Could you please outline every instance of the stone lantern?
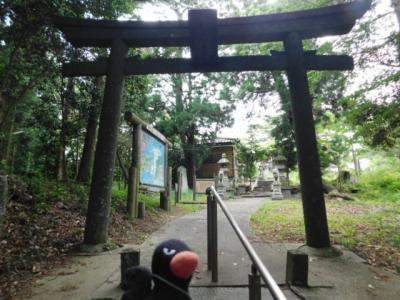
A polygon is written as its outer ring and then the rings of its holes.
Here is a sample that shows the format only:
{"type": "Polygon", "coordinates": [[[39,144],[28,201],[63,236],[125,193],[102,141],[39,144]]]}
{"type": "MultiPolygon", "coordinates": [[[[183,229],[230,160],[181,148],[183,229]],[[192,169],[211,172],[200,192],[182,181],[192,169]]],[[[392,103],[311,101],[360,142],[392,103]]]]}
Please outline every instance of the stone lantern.
{"type": "Polygon", "coordinates": [[[230,162],[227,158],[225,153],[223,153],[221,159],[217,162],[219,166],[218,178],[217,189],[218,193],[223,197],[226,193],[227,188],[230,186],[229,179],[228,175],[230,162]]]}
{"type": "Polygon", "coordinates": [[[273,172],[274,176],[274,181],[272,184],[272,190],[271,199],[274,200],[281,200],[284,198],[282,192],[281,188],[281,184],[279,175],[279,171],[278,168],[275,168],[273,172]]]}
{"type": "Polygon", "coordinates": [[[280,155],[279,155],[273,158],[273,168],[277,170],[278,172],[279,180],[282,186],[284,187],[288,187],[289,185],[289,181],[287,177],[287,160],[284,156],[280,155]]]}

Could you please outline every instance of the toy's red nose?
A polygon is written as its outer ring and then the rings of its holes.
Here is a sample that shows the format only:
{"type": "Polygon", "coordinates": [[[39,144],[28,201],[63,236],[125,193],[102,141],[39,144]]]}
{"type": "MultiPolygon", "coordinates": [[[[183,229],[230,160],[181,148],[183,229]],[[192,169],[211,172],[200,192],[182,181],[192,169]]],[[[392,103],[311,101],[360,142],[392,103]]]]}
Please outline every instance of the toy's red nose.
{"type": "Polygon", "coordinates": [[[196,253],[189,251],[184,251],[175,255],[172,259],[170,263],[171,270],[175,276],[176,276],[183,279],[188,279],[193,273],[198,265],[199,259],[198,255],[196,253]]]}

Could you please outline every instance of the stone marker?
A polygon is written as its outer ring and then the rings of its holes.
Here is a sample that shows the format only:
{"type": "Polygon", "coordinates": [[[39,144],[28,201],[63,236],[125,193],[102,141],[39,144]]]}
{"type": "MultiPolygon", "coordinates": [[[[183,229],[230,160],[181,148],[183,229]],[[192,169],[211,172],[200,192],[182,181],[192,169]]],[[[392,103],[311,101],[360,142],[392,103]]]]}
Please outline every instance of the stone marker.
{"type": "Polygon", "coordinates": [[[133,248],[127,248],[123,250],[122,250],[120,254],[121,260],[121,281],[120,285],[122,289],[126,289],[127,285],[126,279],[124,275],[127,270],[128,269],[132,267],[137,266],[140,264],[140,251],[137,250],[133,248]]]}
{"type": "Polygon", "coordinates": [[[183,166],[179,166],[177,170],[178,174],[182,174],[182,179],[181,192],[183,193],[188,192],[188,186],[187,171],[185,167],[183,166]]]}

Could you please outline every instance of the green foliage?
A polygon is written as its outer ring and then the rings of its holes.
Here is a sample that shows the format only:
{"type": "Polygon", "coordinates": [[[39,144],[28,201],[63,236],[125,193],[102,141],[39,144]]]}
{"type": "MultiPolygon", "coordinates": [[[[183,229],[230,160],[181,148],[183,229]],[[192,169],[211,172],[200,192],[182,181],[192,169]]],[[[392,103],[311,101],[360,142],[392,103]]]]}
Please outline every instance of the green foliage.
{"type": "Polygon", "coordinates": [[[372,147],[389,149],[398,144],[400,131],[399,130],[400,119],[399,110],[399,83],[400,73],[398,69],[400,54],[400,48],[398,42],[399,35],[398,26],[399,18],[395,19],[392,8],[384,10],[383,2],[373,1],[372,11],[363,18],[350,34],[340,39],[339,44],[346,51],[354,55],[357,68],[358,78],[351,91],[350,95],[343,99],[342,105],[346,110],[346,117],[358,135],[364,138],[366,144],[372,147]],[[379,31],[380,28],[387,28],[383,31],[379,31]]]}
{"type": "Polygon", "coordinates": [[[356,128],[358,135],[362,136],[369,145],[373,147],[379,147],[390,148],[399,143],[400,137],[400,103],[397,101],[386,103],[377,103],[373,100],[366,99],[352,100],[348,99],[347,104],[351,109],[346,115],[350,123],[356,128]]]}
{"type": "Polygon", "coordinates": [[[120,247],[121,247],[121,245],[112,240],[109,239],[103,246],[103,251],[111,251],[116,249],[120,247]]]}
{"type": "Polygon", "coordinates": [[[362,144],[360,138],[356,138],[354,133],[344,121],[344,120],[336,117],[331,113],[326,113],[326,120],[317,126],[317,131],[319,146],[319,151],[322,169],[326,169],[331,166],[335,166],[338,170],[346,169],[346,165],[353,150],[355,145],[359,146],[362,144]]]}
{"type": "MultiPolygon", "coordinates": [[[[120,185],[116,182],[114,182],[112,190],[112,208],[121,212],[126,211],[127,191],[126,187],[120,185]]],[[[158,193],[149,193],[139,192],[139,201],[145,203],[146,208],[151,210],[159,207],[160,201],[160,197],[158,193]]]]}
{"type": "Polygon", "coordinates": [[[360,177],[357,186],[361,191],[357,196],[359,198],[366,201],[380,201],[387,202],[385,201],[400,203],[400,160],[395,158],[387,159],[385,163],[381,163],[379,166],[367,171],[363,172],[360,177]]]}
{"type": "MultiPolygon", "coordinates": [[[[188,170],[188,174],[191,173],[191,163],[193,144],[196,148],[196,165],[200,165],[204,159],[208,156],[208,148],[201,146],[214,140],[219,130],[224,127],[232,125],[233,121],[231,114],[234,108],[233,102],[222,93],[221,94],[218,86],[222,83],[224,79],[223,75],[171,75],[163,84],[171,87],[171,93],[160,93],[159,96],[165,103],[170,103],[165,109],[163,113],[159,115],[156,126],[162,133],[174,143],[172,156],[173,167],[177,167],[184,162],[188,170]]],[[[159,88],[157,85],[152,87],[155,91],[159,88]]]]}
{"type": "MultiPolygon", "coordinates": [[[[2,1],[0,12],[0,127],[0,163],[9,173],[24,174],[37,174],[51,177],[56,173],[60,143],[60,135],[63,135],[62,147],[68,147],[67,160],[76,166],[79,153],[79,145],[83,137],[81,133],[84,128],[93,81],[82,78],[68,81],[72,89],[63,85],[60,72],[61,63],[70,60],[84,59],[88,56],[95,57],[106,54],[106,50],[93,49],[84,51],[73,49],[65,41],[58,30],[52,26],[52,17],[58,15],[77,17],[115,18],[122,14],[132,12],[134,1],[119,0],[115,1],[66,1],[62,0],[50,1],[2,1]],[[20,136],[14,136],[12,132],[19,132],[20,136]]],[[[73,177],[76,168],[67,168],[73,177]]]]}
{"type": "Polygon", "coordinates": [[[30,178],[25,178],[25,182],[27,182],[29,189],[32,194],[35,207],[38,211],[46,210],[58,202],[73,204],[79,204],[83,207],[86,206],[88,199],[88,190],[86,186],[74,183],[66,183],[35,176],[30,178]]]}
{"type": "Polygon", "coordinates": [[[255,136],[256,132],[256,126],[253,125],[249,127],[248,135],[249,133],[249,139],[247,144],[241,143],[237,144],[238,155],[237,156],[239,163],[241,163],[241,167],[239,169],[240,174],[251,181],[253,180],[257,172],[256,162],[261,161],[265,159],[267,154],[267,150],[260,147],[257,141],[255,136]]]}
{"type": "MultiPolygon", "coordinates": [[[[277,106],[275,102],[276,96],[279,97],[280,107],[276,109],[281,113],[277,116],[268,119],[272,126],[271,135],[275,139],[274,153],[285,156],[287,160],[287,166],[291,171],[297,166],[297,158],[291,99],[287,78],[280,72],[273,72],[269,73],[261,72],[248,72],[248,73],[236,75],[238,79],[232,83],[235,87],[239,81],[240,85],[238,94],[240,98],[247,102],[259,102],[260,106],[264,107],[277,106]]],[[[339,115],[343,112],[343,108],[339,99],[342,99],[345,88],[346,77],[342,72],[322,71],[310,71],[308,73],[310,92],[313,100],[314,112],[314,117],[317,122],[322,122],[327,118],[326,114],[330,112],[335,115],[339,115]]],[[[328,4],[332,4],[332,1],[281,1],[274,3],[263,3],[258,1],[244,5],[244,9],[250,14],[279,12],[313,8],[323,6],[328,4]]],[[[241,45],[236,47],[236,52],[241,55],[250,54],[265,54],[273,50],[282,50],[282,43],[267,43],[269,44],[251,45],[241,45]]],[[[334,48],[332,42],[326,42],[320,45],[314,40],[306,40],[303,47],[308,50],[313,50],[318,49],[318,54],[332,54],[334,48]]]]}

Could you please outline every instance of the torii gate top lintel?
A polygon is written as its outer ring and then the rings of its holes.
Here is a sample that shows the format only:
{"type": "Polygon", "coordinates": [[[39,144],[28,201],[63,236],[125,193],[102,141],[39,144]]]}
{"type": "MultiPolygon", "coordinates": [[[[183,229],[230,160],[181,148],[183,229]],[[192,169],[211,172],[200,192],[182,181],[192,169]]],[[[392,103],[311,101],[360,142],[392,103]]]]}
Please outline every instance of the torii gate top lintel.
{"type": "MultiPolygon", "coordinates": [[[[67,40],[77,47],[111,47],[114,40],[122,40],[127,47],[178,47],[189,46],[191,51],[191,59],[148,59],[126,58],[124,66],[124,75],[135,75],[173,73],[281,70],[288,70],[287,56],[282,53],[275,52],[271,55],[253,56],[218,57],[218,45],[227,44],[254,43],[277,41],[284,41],[289,34],[295,32],[301,39],[314,38],[323,36],[344,34],[350,31],[356,20],[362,16],[370,6],[370,0],[366,0],[302,11],[259,16],[218,19],[216,10],[208,9],[200,9],[190,10],[188,21],[173,21],[153,22],[129,21],[92,20],[58,17],[54,19],[55,25],[63,31],[67,40]]],[[[351,57],[343,55],[315,55],[315,53],[306,53],[304,63],[307,70],[351,70],[353,66],[353,61],[351,57]]],[[[63,76],[98,76],[106,74],[108,59],[101,59],[95,62],[68,63],[63,66],[63,76]]]]}
{"type": "Polygon", "coordinates": [[[130,47],[167,47],[190,46],[191,42],[191,19],[196,18],[195,22],[208,23],[215,17],[216,39],[217,44],[256,43],[274,41],[282,41],[289,32],[298,32],[303,39],[320,37],[330,35],[338,35],[348,33],[354,25],[356,20],[362,16],[370,7],[371,0],[359,0],[353,2],[302,11],[245,17],[237,17],[221,19],[217,19],[217,14],[215,10],[189,10],[189,21],[163,21],[155,22],[96,20],[59,17],[54,18],[54,24],[65,33],[67,39],[76,47],[111,47],[113,39],[120,38],[130,47]]]}

